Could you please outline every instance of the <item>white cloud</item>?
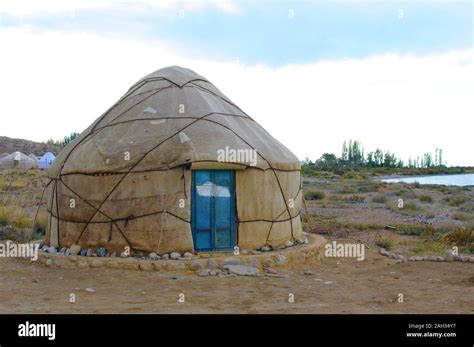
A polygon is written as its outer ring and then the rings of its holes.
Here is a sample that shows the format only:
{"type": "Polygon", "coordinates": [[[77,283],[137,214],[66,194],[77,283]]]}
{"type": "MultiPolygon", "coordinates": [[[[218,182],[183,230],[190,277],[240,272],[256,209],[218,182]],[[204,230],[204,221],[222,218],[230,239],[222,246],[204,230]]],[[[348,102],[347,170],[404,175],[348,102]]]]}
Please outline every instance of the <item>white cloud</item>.
{"type": "Polygon", "coordinates": [[[0,13],[16,16],[39,14],[46,14],[69,13],[75,11],[88,10],[109,9],[115,7],[117,8],[134,6],[136,9],[141,7],[144,11],[153,10],[157,11],[176,10],[195,11],[210,7],[226,13],[238,13],[240,9],[236,2],[232,0],[195,0],[191,1],[187,0],[141,0],[137,1],[129,0],[13,0],[0,0],[0,13]]]}
{"type": "Polygon", "coordinates": [[[186,66],[205,76],[270,132],[302,159],[307,156],[314,160],[324,152],[340,153],[343,140],[351,138],[362,140],[367,151],[378,146],[395,152],[406,158],[442,147],[449,164],[474,165],[472,151],[473,107],[473,50],[420,57],[390,54],[355,60],[324,61],[305,65],[291,65],[280,68],[261,66],[242,66],[235,63],[185,58],[167,43],[108,38],[87,34],[48,32],[23,29],[0,29],[0,54],[1,135],[42,141],[50,137],[59,138],[73,131],[81,131],[125,93],[129,86],[148,73],[168,65],[186,66]]]}

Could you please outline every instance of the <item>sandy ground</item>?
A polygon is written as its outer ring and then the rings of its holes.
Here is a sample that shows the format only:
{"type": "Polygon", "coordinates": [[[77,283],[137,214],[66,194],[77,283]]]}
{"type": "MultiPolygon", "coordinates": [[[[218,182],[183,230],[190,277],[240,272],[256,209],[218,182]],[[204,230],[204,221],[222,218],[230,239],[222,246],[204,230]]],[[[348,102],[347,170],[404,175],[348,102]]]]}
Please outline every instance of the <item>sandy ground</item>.
{"type": "Polygon", "coordinates": [[[234,277],[224,278],[212,277],[200,278],[193,273],[149,272],[102,269],[54,269],[14,259],[0,259],[0,313],[474,313],[474,263],[450,263],[420,262],[396,264],[394,260],[383,257],[373,251],[368,251],[365,261],[359,262],[354,259],[328,258],[303,267],[279,270],[279,274],[287,277],[278,278],[268,277],[234,277]],[[71,293],[76,294],[76,304],[69,303],[71,293]],[[185,303],[178,303],[179,294],[184,294],[185,303]],[[399,303],[397,299],[400,292],[404,297],[404,303],[399,303]],[[309,268],[315,273],[309,276],[302,273],[309,268]],[[294,295],[294,303],[289,302],[290,293],[294,295]],[[84,288],[93,288],[95,292],[87,292],[84,288]]]}

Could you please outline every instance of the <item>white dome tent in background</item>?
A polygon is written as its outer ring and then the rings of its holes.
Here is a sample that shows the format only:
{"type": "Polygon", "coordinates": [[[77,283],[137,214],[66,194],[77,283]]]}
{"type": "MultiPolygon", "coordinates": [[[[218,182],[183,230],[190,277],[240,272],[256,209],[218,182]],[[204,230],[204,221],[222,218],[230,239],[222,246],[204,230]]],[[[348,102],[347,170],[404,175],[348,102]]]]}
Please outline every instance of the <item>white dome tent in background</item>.
{"type": "Polygon", "coordinates": [[[44,154],[39,161],[38,165],[40,169],[47,169],[51,166],[55,159],[56,158],[54,154],[50,152],[48,152],[44,154]]]}
{"type": "Polygon", "coordinates": [[[0,159],[0,167],[5,168],[16,168],[29,169],[37,167],[37,163],[32,159],[28,156],[21,152],[17,151],[17,152],[12,153],[0,159]]]}
{"type": "Polygon", "coordinates": [[[31,153],[27,156],[30,158],[35,161],[38,166],[39,161],[39,157],[34,154],[35,153],[31,153]]]}

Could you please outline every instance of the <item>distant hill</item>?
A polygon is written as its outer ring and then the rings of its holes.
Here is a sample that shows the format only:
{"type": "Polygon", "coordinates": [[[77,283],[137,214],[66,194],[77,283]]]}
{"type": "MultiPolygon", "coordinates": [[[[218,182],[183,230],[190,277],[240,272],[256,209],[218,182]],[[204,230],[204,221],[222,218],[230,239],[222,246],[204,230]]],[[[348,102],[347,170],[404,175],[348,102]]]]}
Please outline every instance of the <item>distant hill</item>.
{"type": "Polygon", "coordinates": [[[11,153],[17,151],[23,152],[27,155],[33,153],[38,156],[43,154],[47,152],[51,152],[57,155],[61,149],[61,147],[56,145],[46,144],[23,139],[16,139],[3,136],[0,136],[0,154],[5,153],[11,153]]]}

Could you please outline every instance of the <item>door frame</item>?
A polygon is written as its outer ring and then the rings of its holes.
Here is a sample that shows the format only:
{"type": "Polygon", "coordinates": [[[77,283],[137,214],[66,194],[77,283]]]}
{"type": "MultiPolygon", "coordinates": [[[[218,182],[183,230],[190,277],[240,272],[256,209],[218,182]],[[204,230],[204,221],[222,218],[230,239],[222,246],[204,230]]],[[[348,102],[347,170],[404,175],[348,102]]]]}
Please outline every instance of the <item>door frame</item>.
{"type": "Polygon", "coordinates": [[[233,251],[238,242],[238,237],[236,215],[237,217],[236,198],[236,174],[235,170],[219,169],[197,169],[195,170],[191,170],[191,228],[193,241],[193,245],[196,251],[201,252],[226,252],[233,251]],[[216,231],[215,224],[215,203],[214,201],[215,197],[212,197],[211,210],[211,248],[207,249],[196,249],[196,226],[195,228],[196,220],[195,215],[196,205],[196,196],[195,172],[199,171],[211,171],[211,180],[214,184],[214,173],[220,171],[230,171],[232,179],[231,192],[231,201],[230,224],[230,232],[231,246],[227,247],[217,248],[215,246],[216,231]]]}

